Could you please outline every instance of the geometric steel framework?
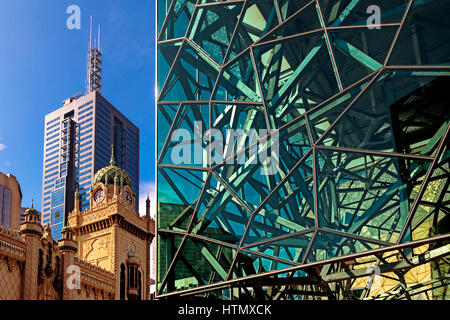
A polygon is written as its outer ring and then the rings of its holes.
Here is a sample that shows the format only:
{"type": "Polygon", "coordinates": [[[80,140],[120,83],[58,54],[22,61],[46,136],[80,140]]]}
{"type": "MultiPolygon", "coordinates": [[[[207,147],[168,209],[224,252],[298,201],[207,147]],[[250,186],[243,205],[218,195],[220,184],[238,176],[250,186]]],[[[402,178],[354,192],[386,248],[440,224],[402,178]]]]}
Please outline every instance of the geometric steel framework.
{"type": "Polygon", "coordinates": [[[233,299],[448,299],[450,243],[449,224],[450,202],[450,104],[447,91],[450,86],[450,2],[446,0],[344,0],[338,1],[310,0],[157,0],[157,41],[157,167],[158,237],[157,297],[179,296],[233,299]],[[206,133],[210,129],[220,130],[226,138],[227,130],[266,129],[268,134],[252,140],[244,136],[225,140],[225,146],[235,161],[213,162],[212,137],[206,133]],[[257,143],[270,152],[272,143],[279,143],[279,159],[274,175],[265,174],[267,163],[257,163],[249,156],[257,143]],[[181,142],[171,139],[176,129],[185,129],[192,135],[181,143],[193,149],[191,160],[198,156],[201,160],[181,164],[174,162],[171,156],[181,142]],[[369,29],[367,8],[372,5],[381,7],[381,26],[369,29]],[[371,276],[375,269],[381,277],[371,276]]]}

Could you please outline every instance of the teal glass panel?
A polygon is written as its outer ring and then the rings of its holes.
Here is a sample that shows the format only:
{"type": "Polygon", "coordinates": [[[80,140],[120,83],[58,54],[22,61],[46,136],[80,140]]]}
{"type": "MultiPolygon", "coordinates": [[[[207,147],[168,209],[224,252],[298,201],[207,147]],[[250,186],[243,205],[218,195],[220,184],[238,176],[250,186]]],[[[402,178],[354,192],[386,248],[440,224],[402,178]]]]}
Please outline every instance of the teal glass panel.
{"type": "Polygon", "coordinates": [[[396,243],[404,227],[415,196],[413,189],[420,187],[426,174],[431,162],[424,160],[372,155],[356,152],[352,153],[340,151],[326,150],[319,149],[317,158],[319,193],[319,227],[324,227],[384,242],[396,243]]]}
{"type": "Polygon", "coordinates": [[[158,228],[165,228],[178,231],[186,231],[199,198],[204,181],[206,181],[208,173],[203,171],[186,170],[173,168],[158,168],[158,190],[157,194],[158,210],[163,213],[158,215],[158,228]]]}
{"type": "Polygon", "coordinates": [[[305,263],[311,263],[336,258],[358,252],[362,252],[385,247],[379,244],[370,242],[365,240],[358,239],[323,231],[318,231],[314,239],[311,247],[306,259],[305,263]]]}

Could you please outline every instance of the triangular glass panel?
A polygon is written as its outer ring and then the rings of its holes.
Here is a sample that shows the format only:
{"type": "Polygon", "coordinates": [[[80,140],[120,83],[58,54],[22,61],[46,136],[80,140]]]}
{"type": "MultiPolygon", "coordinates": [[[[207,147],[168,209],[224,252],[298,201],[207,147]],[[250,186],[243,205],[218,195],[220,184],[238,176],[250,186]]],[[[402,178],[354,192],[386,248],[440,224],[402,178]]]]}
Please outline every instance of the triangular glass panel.
{"type": "Polygon", "coordinates": [[[381,24],[396,23],[400,23],[406,9],[409,3],[409,0],[391,0],[387,1],[383,0],[361,0],[357,1],[353,0],[339,0],[335,1],[323,0],[319,0],[321,11],[325,21],[325,23],[328,27],[351,26],[357,25],[360,26],[365,26],[374,24],[377,21],[373,19],[378,12],[381,24]]]}
{"type": "Polygon", "coordinates": [[[235,265],[231,274],[231,279],[254,275],[255,274],[261,274],[267,272],[285,269],[296,265],[292,263],[279,261],[243,250],[240,250],[235,265]]]}
{"type": "Polygon", "coordinates": [[[252,59],[251,60],[250,50],[248,50],[242,54],[228,65],[224,67],[216,85],[217,87],[214,95],[213,100],[224,101],[239,101],[258,102],[262,102],[261,94],[257,80],[255,76],[255,71],[252,59]]]}
{"type": "MultiPolygon", "coordinates": [[[[450,182],[450,173],[449,158],[448,153],[445,157],[434,169],[423,194],[419,201],[418,206],[412,217],[409,228],[412,232],[412,240],[414,241],[429,238],[437,235],[441,235],[449,232],[450,192],[449,186],[450,182]]],[[[402,242],[411,240],[403,238],[402,242]]],[[[415,188],[418,193],[419,186],[415,188]]]]}
{"type": "Polygon", "coordinates": [[[175,263],[172,268],[168,273],[168,278],[166,286],[169,292],[184,290],[225,281],[230,268],[236,254],[236,250],[231,248],[206,241],[188,237],[187,237],[175,263]]]}
{"type": "Polygon", "coordinates": [[[448,53],[450,49],[450,37],[447,24],[439,22],[447,21],[450,17],[448,7],[448,1],[444,0],[435,1],[431,4],[427,1],[414,1],[400,32],[387,65],[450,65],[450,57],[448,53]]]}
{"type": "Polygon", "coordinates": [[[228,243],[238,246],[244,233],[250,217],[250,213],[242,205],[212,174],[206,185],[191,226],[190,233],[228,243]]]}
{"type": "Polygon", "coordinates": [[[158,112],[158,124],[157,128],[158,146],[158,158],[164,145],[169,134],[170,129],[171,125],[175,119],[175,116],[179,106],[178,104],[161,104],[157,106],[158,112]]]}
{"type": "Polygon", "coordinates": [[[334,55],[343,86],[347,87],[360,80],[369,74],[380,69],[383,65],[398,27],[383,27],[379,29],[369,30],[362,28],[331,30],[328,31],[329,37],[333,47],[334,55]]]}
{"type": "Polygon", "coordinates": [[[367,251],[384,247],[384,246],[361,239],[354,238],[328,232],[318,231],[314,239],[305,262],[306,263],[310,263],[324,261],[330,259],[367,251]]]}
{"type": "Polygon", "coordinates": [[[158,215],[158,227],[178,231],[185,232],[193,214],[204,183],[206,181],[208,173],[205,171],[187,170],[172,168],[160,168],[158,170],[158,190],[157,194],[158,206],[158,212],[164,212],[164,214],[158,215]]]}
{"type": "Polygon", "coordinates": [[[246,247],[246,249],[267,255],[276,257],[276,258],[296,263],[301,263],[312,238],[313,232],[311,232],[298,235],[296,235],[279,239],[275,239],[272,241],[259,244],[250,247],[246,247]]]}
{"type": "Polygon", "coordinates": [[[259,0],[257,1],[247,1],[240,24],[236,27],[235,35],[229,48],[229,54],[227,61],[234,59],[238,55],[249,47],[265,35],[279,23],[277,16],[276,8],[274,5],[273,0],[259,0]]]}
{"type": "Polygon", "coordinates": [[[415,194],[412,190],[420,185],[432,161],[417,159],[409,159],[401,157],[372,155],[355,152],[351,152],[317,149],[319,197],[319,226],[384,242],[396,243],[405,225],[415,194]]]}
{"type": "Polygon", "coordinates": [[[279,43],[272,43],[255,48],[255,59],[259,75],[271,122],[278,128],[287,122],[298,117],[307,111],[339,92],[338,85],[334,76],[334,71],[323,33],[319,32],[283,41],[279,43]]]}
{"type": "Polygon", "coordinates": [[[229,4],[221,2],[215,5],[199,8],[195,14],[203,17],[196,29],[195,25],[189,34],[189,38],[200,47],[221,66],[222,63],[228,48],[241,11],[243,3],[237,3],[229,4]]]}
{"type": "Polygon", "coordinates": [[[315,220],[314,187],[312,154],[294,170],[290,174],[285,181],[277,185],[275,189],[271,190],[270,196],[262,203],[261,208],[256,211],[249,226],[247,235],[243,243],[246,245],[286,234],[304,231],[316,226],[315,220]]]}
{"type": "Polygon", "coordinates": [[[159,41],[171,39],[184,37],[188,28],[195,8],[196,2],[195,0],[175,0],[173,1],[165,1],[168,3],[166,5],[158,4],[158,30],[160,30],[159,41]],[[161,29],[165,18],[166,22],[165,28],[162,31],[161,29]],[[174,6],[169,6],[171,2],[172,2],[174,6]],[[170,9],[170,12],[166,12],[166,11],[170,9]]]}
{"type": "Polygon", "coordinates": [[[158,79],[160,86],[158,101],[189,101],[193,100],[192,93],[192,89],[187,78],[180,81],[180,76],[186,72],[180,65],[179,60],[173,63],[175,64],[172,74],[165,79],[161,78],[158,79]]]}
{"type": "Polygon", "coordinates": [[[311,0],[294,0],[296,1],[288,0],[277,0],[278,5],[280,13],[281,16],[283,21],[287,19],[293,15],[295,13],[296,13],[305,6],[311,2],[311,0]]]}
{"type": "Polygon", "coordinates": [[[205,168],[209,166],[208,162],[209,156],[208,140],[206,134],[209,128],[209,104],[182,104],[177,116],[173,121],[172,130],[168,133],[167,142],[161,156],[162,156],[161,164],[174,165],[180,165],[190,167],[203,167],[205,168]]]}
{"type": "Polygon", "coordinates": [[[308,117],[312,133],[313,139],[317,142],[322,136],[333,124],[336,120],[341,114],[350,104],[357,96],[368,84],[371,79],[370,77],[368,80],[362,82],[355,86],[351,88],[346,90],[315,109],[308,113],[308,117]]]}
{"type": "MultiPolygon", "coordinates": [[[[161,290],[161,285],[172,261],[180,245],[184,235],[182,235],[166,232],[158,232],[158,245],[157,252],[158,256],[157,277],[157,282],[158,286],[157,290],[161,290]]],[[[163,290],[165,294],[168,288],[165,286],[163,290]]]]}
{"type": "MultiPolygon", "coordinates": [[[[423,151],[429,150],[428,154],[435,151],[436,143],[443,134],[443,126],[450,115],[447,101],[444,94],[437,91],[436,96],[422,95],[426,87],[433,92],[433,86],[437,88],[442,87],[442,83],[428,83],[440,75],[449,74],[445,72],[421,72],[385,70],[342,116],[319,143],[328,146],[343,147],[410,154],[417,154],[423,151]],[[425,123],[417,123],[416,116],[424,119],[425,123]],[[409,140],[405,141],[404,136],[410,134],[409,140]]],[[[449,83],[445,78],[444,83],[449,83]]]]}
{"type": "Polygon", "coordinates": [[[172,66],[175,60],[176,55],[181,47],[182,41],[178,40],[173,42],[160,44],[158,46],[158,67],[157,65],[158,73],[158,93],[159,95],[164,87],[164,84],[169,74],[171,66],[172,66]]]}

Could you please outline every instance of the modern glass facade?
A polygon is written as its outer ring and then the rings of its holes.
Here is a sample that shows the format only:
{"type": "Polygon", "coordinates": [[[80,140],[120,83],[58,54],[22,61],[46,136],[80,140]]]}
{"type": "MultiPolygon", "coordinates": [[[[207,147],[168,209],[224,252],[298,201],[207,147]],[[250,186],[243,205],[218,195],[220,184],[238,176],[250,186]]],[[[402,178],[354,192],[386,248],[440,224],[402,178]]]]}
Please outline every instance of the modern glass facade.
{"type": "Polygon", "coordinates": [[[226,299],[448,299],[449,247],[450,178],[449,154],[450,104],[446,94],[450,84],[450,35],[447,24],[450,14],[450,2],[445,0],[340,0],[261,0],[231,1],[157,0],[157,42],[157,151],[158,253],[157,296],[188,295],[226,299]],[[265,151],[275,162],[257,161],[265,151]]]}
{"type": "MultiPolygon", "coordinates": [[[[132,180],[132,189],[137,199],[139,192],[139,129],[133,124],[96,91],[75,100],[46,116],[46,123],[44,149],[43,185],[42,210],[42,224],[50,223],[53,239],[61,239],[61,231],[65,224],[68,213],[73,210],[75,190],[78,186],[81,200],[80,207],[81,211],[89,208],[90,202],[89,195],[90,187],[94,173],[110,164],[111,146],[114,144],[117,165],[129,172],[132,180]],[[116,123],[121,123],[122,131],[119,138],[116,123]],[[116,140],[121,142],[120,148],[115,145],[116,140]],[[120,164],[119,161],[117,150],[120,150],[120,164]]],[[[138,212],[138,199],[135,207],[138,212]]]]}

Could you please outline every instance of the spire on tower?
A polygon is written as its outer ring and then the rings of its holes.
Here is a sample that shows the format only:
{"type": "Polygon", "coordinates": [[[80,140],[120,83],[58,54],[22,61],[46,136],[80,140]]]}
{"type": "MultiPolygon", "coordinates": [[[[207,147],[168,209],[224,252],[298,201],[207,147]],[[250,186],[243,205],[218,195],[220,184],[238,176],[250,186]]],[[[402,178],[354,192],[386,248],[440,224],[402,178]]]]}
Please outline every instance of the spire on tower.
{"type": "Polygon", "coordinates": [[[90,32],[90,39],[88,57],[87,83],[86,89],[86,93],[89,93],[93,91],[100,91],[101,87],[102,71],[102,53],[100,47],[100,37],[101,29],[100,24],[98,30],[98,37],[97,48],[93,47],[92,28],[93,22],[93,18],[91,15],[90,32]]]}
{"type": "Polygon", "coordinates": [[[114,153],[114,145],[111,145],[111,155],[110,162],[110,166],[114,166],[116,165],[114,153]]]}

